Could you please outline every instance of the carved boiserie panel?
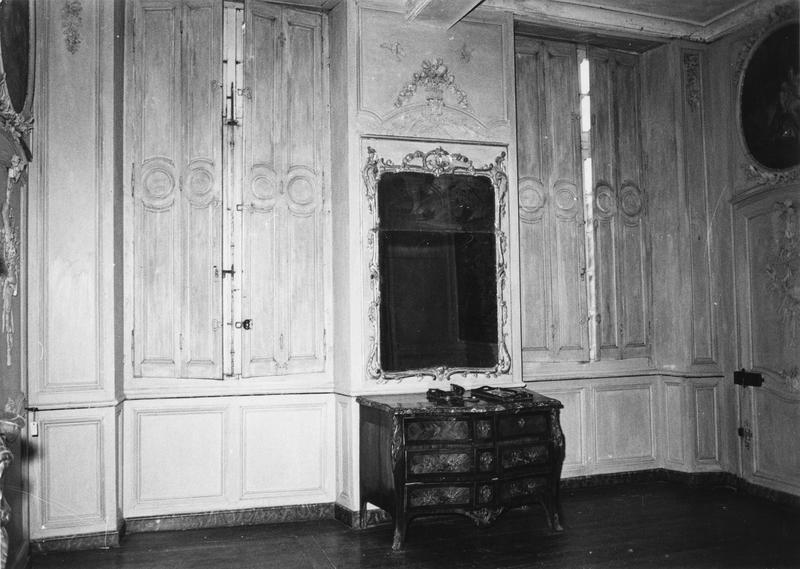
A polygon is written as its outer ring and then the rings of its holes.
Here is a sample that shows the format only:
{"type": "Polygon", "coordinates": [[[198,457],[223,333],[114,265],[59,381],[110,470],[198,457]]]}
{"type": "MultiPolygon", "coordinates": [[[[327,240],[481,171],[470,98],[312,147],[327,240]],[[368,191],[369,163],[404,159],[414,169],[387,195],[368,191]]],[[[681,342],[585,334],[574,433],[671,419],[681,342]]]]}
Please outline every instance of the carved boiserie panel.
{"type": "Polygon", "coordinates": [[[383,134],[424,136],[434,138],[466,139],[470,138],[503,139],[508,133],[506,46],[506,22],[502,19],[465,19],[447,31],[407,22],[402,13],[372,7],[360,9],[359,50],[357,56],[359,117],[363,130],[383,134]]]}

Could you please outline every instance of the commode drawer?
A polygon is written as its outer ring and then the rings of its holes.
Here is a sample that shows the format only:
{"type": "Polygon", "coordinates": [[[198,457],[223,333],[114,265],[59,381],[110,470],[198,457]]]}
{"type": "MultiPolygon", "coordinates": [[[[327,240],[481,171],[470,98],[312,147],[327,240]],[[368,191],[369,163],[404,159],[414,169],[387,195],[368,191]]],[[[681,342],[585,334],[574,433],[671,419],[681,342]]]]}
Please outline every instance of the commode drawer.
{"type": "Polygon", "coordinates": [[[437,418],[433,419],[419,419],[407,420],[404,425],[405,433],[405,441],[409,444],[416,444],[436,442],[466,442],[471,440],[470,424],[470,420],[466,418],[458,418],[452,419],[437,418]]]}
{"type": "Polygon", "coordinates": [[[499,436],[502,438],[510,438],[528,436],[545,436],[548,432],[548,417],[546,413],[521,413],[510,415],[505,415],[499,416],[497,420],[499,436]]]}

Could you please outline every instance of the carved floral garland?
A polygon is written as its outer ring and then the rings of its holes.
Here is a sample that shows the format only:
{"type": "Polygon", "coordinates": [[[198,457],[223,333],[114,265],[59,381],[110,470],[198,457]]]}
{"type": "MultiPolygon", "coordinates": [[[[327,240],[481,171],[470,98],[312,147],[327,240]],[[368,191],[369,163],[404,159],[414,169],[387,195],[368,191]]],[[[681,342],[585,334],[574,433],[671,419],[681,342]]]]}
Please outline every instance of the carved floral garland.
{"type": "Polygon", "coordinates": [[[394,105],[397,109],[411,100],[419,87],[423,88],[427,94],[427,102],[428,106],[434,114],[439,114],[444,106],[444,90],[450,91],[455,95],[458,106],[464,109],[469,109],[470,105],[467,94],[459,88],[455,81],[455,76],[448,69],[442,58],[438,58],[434,61],[423,60],[420,71],[414,73],[411,81],[400,92],[397,96],[394,105]]]}
{"type": "Polygon", "coordinates": [[[795,344],[800,328],[800,226],[798,226],[798,213],[795,206],[790,199],[783,202],[775,203],[774,208],[778,223],[773,237],[775,249],[775,253],[772,260],[767,264],[766,269],[769,289],[779,298],[778,311],[782,322],[787,323],[791,332],[791,343],[795,344]]]}
{"type": "Polygon", "coordinates": [[[0,229],[0,243],[2,243],[2,264],[0,268],[0,294],[2,294],[2,315],[0,319],[0,328],[6,335],[7,356],[6,365],[10,366],[12,362],[12,353],[15,329],[12,308],[12,298],[18,295],[19,271],[19,247],[16,222],[11,207],[11,200],[13,189],[20,180],[26,165],[19,156],[14,155],[11,160],[11,165],[8,170],[8,174],[5,200],[0,210],[3,225],[0,229]]]}

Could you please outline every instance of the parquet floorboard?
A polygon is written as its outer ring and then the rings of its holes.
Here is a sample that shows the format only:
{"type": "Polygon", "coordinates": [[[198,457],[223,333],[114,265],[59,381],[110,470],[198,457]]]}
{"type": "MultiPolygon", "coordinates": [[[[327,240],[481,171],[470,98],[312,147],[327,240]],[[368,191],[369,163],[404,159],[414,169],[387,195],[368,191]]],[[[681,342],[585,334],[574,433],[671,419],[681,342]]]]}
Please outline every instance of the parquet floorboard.
{"type": "Polygon", "coordinates": [[[351,529],[334,520],[177,532],[126,535],[119,548],[108,550],[35,555],[30,569],[215,569],[219,568],[332,569],[489,569],[576,568],[611,569],[646,567],[693,568],[800,568],[800,512],[740,493],[730,488],[690,488],[677,483],[661,482],[579,489],[562,493],[565,533],[553,534],[547,530],[543,512],[537,508],[509,511],[489,529],[475,528],[468,519],[456,516],[419,518],[411,522],[405,552],[391,552],[392,529],[388,524],[361,530],[351,529]]]}

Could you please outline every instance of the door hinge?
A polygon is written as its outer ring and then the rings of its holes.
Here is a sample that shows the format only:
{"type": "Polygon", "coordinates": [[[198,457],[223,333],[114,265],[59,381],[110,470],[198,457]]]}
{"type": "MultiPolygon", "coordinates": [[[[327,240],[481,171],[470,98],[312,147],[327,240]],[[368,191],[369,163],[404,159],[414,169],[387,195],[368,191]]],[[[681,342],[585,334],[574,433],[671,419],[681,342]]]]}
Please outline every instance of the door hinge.
{"type": "Polygon", "coordinates": [[[130,349],[131,365],[132,370],[135,364],[135,336],[134,329],[131,330],[130,339],[130,349]]]}
{"type": "Polygon", "coordinates": [[[183,333],[179,334],[179,350],[182,351],[183,351],[183,333]]]}
{"type": "Polygon", "coordinates": [[[135,194],[134,187],[135,189],[135,164],[136,163],[132,162],[131,167],[131,196],[133,197],[135,194]]]}

